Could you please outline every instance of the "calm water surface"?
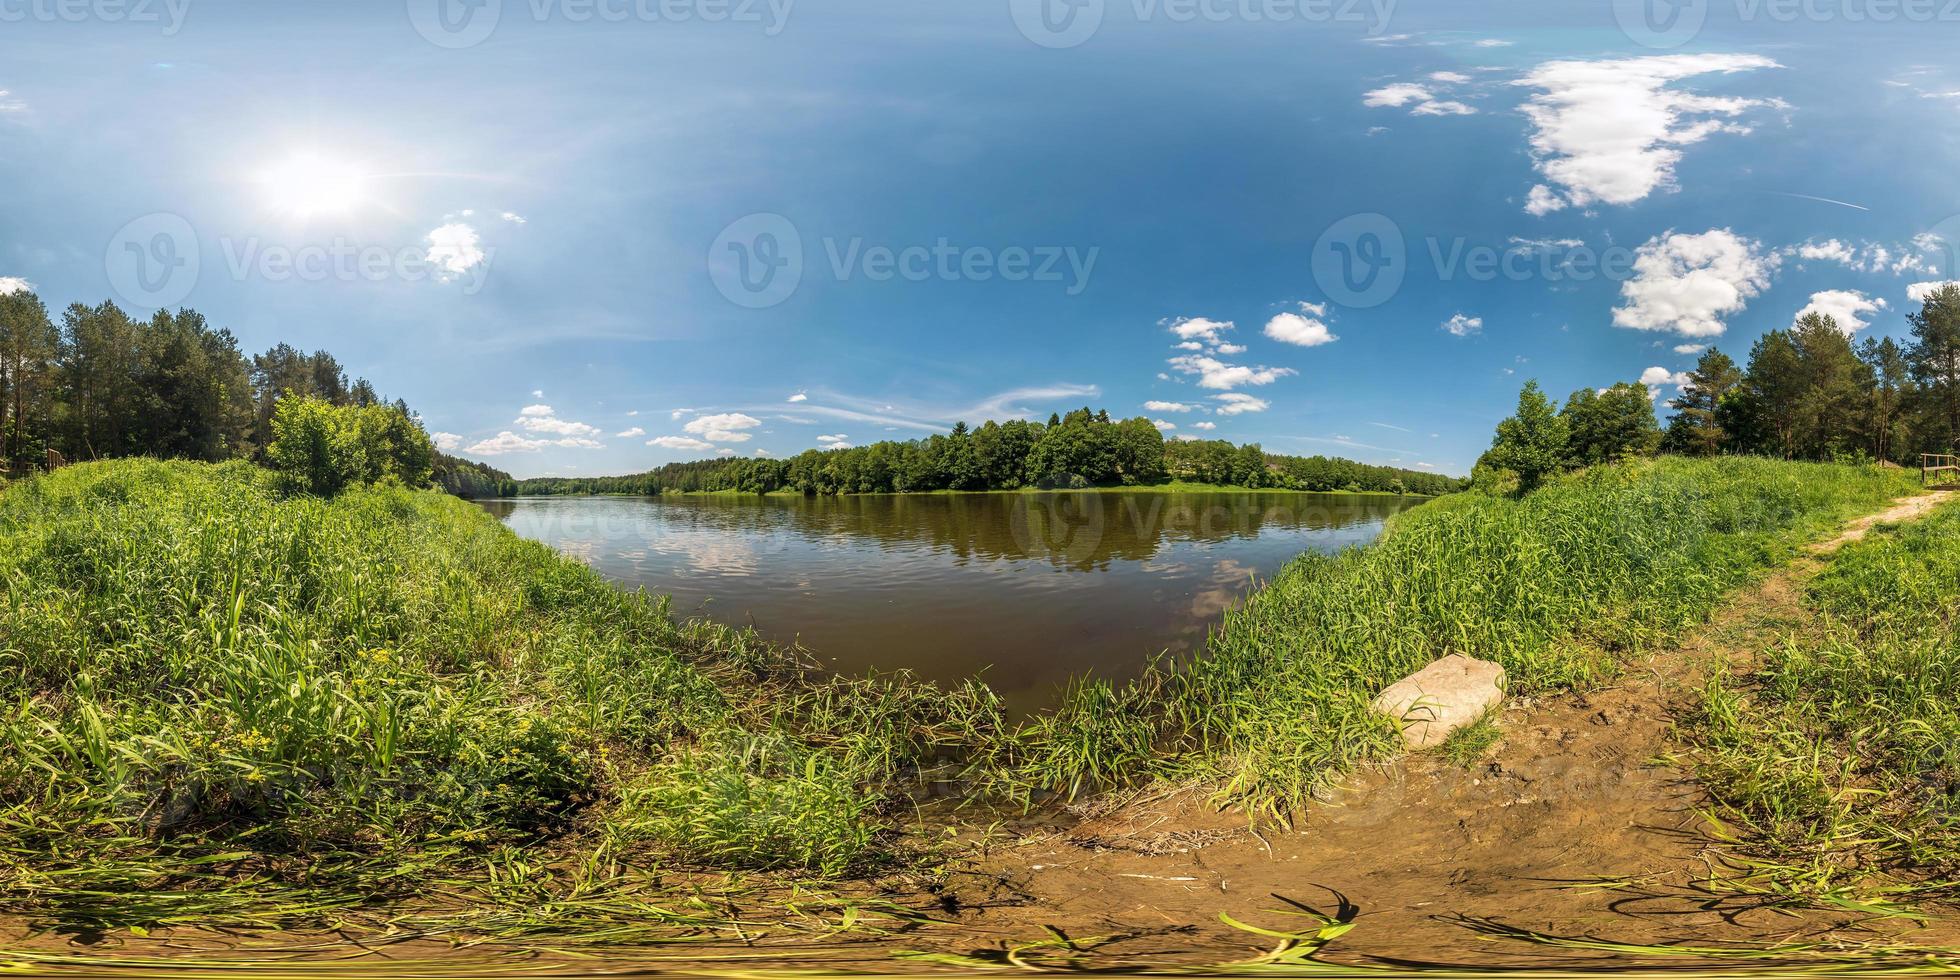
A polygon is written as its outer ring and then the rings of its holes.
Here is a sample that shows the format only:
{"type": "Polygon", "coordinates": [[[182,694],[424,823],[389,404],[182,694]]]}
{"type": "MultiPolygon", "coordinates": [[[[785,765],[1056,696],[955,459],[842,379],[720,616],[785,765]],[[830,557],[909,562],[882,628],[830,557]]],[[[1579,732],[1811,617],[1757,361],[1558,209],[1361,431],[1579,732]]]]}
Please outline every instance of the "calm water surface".
{"type": "Polygon", "coordinates": [[[575,557],[623,585],[673,595],[675,612],[754,626],[771,639],[795,641],[844,672],[907,667],[935,681],[982,676],[1017,709],[1045,706],[1071,675],[1129,677],[1154,653],[1188,651],[1199,645],[1225,608],[1303,551],[1331,552],[1375,538],[1385,518],[1420,502],[1419,498],[1282,493],[1190,494],[1091,492],[1086,493],[825,497],[526,498],[483,502],[515,531],[575,557]]]}

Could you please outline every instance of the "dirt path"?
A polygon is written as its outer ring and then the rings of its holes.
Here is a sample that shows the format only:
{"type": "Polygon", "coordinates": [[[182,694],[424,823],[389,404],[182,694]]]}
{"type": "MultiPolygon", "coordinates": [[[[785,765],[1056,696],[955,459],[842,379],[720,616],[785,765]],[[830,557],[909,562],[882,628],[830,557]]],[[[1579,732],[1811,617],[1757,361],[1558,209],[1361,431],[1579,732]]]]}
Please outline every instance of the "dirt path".
{"type": "MultiPolygon", "coordinates": [[[[1770,911],[1754,898],[1712,890],[1705,884],[1711,856],[1697,788],[1686,770],[1667,761],[1670,726],[1714,665],[1745,667],[1757,652],[1805,622],[1801,586],[1823,566],[1823,558],[1881,524],[1917,519],[1954,494],[1941,492],[1903,500],[1806,549],[1807,555],[1729,600],[1710,623],[1679,644],[1631,664],[1621,684],[1603,691],[1511,703],[1500,720],[1503,738],[1475,767],[1461,770],[1434,756],[1415,756],[1357,776],[1331,805],[1317,807],[1293,830],[1256,833],[1190,795],[1129,807],[999,853],[986,866],[1027,893],[1026,904],[971,913],[963,924],[1001,937],[1038,938],[1047,925],[1077,936],[1140,935],[1110,948],[1181,947],[1218,963],[1262,941],[1220,924],[1219,912],[1268,927],[1284,924],[1277,895],[1332,913],[1345,902],[1357,925],[1325,954],[1332,961],[1358,964],[1572,965],[1607,954],[1524,943],[1479,941],[1478,923],[1494,923],[1556,936],[1590,936],[1640,944],[1862,940],[1909,931],[1899,921],[1859,924],[1850,917],[1770,911]]],[[[1960,945],[1960,927],[1939,925],[1910,931],[1911,942],[1960,945]]]]}

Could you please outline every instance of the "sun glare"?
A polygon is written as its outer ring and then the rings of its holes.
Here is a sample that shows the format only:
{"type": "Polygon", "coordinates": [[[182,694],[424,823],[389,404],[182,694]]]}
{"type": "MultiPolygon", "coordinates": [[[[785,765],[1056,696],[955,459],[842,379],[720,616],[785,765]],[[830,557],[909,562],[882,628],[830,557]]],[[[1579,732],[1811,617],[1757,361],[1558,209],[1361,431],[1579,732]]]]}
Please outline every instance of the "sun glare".
{"type": "Polygon", "coordinates": [[[295,153],[267,170],[259,178],[268,204],[280,212],[301,217],[346,212],[367,200],[368,178],[348,161],[334,159],[311,152],[295,153]]]}

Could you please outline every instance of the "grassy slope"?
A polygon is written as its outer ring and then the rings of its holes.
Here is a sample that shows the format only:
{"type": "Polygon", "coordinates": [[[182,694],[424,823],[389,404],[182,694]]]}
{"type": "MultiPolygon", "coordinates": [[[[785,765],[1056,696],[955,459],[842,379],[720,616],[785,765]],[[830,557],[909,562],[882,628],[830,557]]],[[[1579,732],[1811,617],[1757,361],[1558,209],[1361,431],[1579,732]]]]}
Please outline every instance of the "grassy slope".
{"type": "Polygon", "coordinates": [[[616,591],[585,567],[515,537],[471,503],[397,489],[354,491],[330,501],[280,498],[253,467],[131,461],[75,466],[1,494],[0,714],[0,908],[75,923],[285,923],[320,920],[339,908],[440,895],[446,903],[502,910],[520,929],[566,928],[569,921],[662,921],[661,868],[799,868],[837,876],[891,861],[906,790],[941,757],[966,758],[977,784],[1013,791],[1170,778],[1220,780],[1232,798],[1273,809],[1290,807],[1339,767],[1392,750],[1392,732],[1363,708],[1380,686],[1451,649],[1499,658],[1526,688],[1585,682],[1611,670],[1613,657],[1703,618],[1721,594],[1842,518],[1904,491],[1906,478],[1873,470],[1748,460],[1670,461],[1596,471],[1515,502],[1471,495],[1444,499],[1397,517],[1378,546],[1329,558],[1302,558],[1226,619],[1196,663],[1124,688],[1084,684],[1064,710],[1004,738],[997,703],[977,686],[948,695],[908,682],[809,679],[750,634],[705,624],[673,624],[655,599],[616,591]]]}
{"type": "Polygon", "coordinates": [[[281,922],[314,917],[324,908],[442,892],[465,904],[539,906],[547,895],[597,895],[637,886],[649,866],[798,867],[835,875],[878,863],[896,819],[883,788],[897,785],[933,743],[997,723],[986,694],[939,695],[914,685],[798,679],[788,658],[741,631],[668,619],[663,601],[616,590],[583,566],[509,533],[479,507],[435,493],[375,488],[325,500],[277,496],[266,473],[251,466],[127,461],[71,467],[0,494],[0,797],[0,908],[79,922],[281,922]],[[514,892],[509,863],[528,869],[514,892]]]}
{"type": "Polygon", "coordinates": [[[1017,788],[1069,789],[1135,781],[1140,774],[1220,783],[1228,799],[1279,814],[1297,808],[1329,777],[1364,759],[1392,754],[1398,744],[1390,724],[1366,708],[1374,692],[1440,656],[1455,651],[1502,662],[1516,691],[1588,684],[1613,672],[1618,655],[1661,641],[1706,618],[1722,594],[1791,555],[1796,545],[1912,489],[1898,471],[1737,458],[1699,461],[1676,459],[1594,469],[1516,501],[1468,494],[1438,500],[1394,518],[1387,534],[1373,546],[1333,556],[1303,555],[1240,608],[1230,611],[1192,664],[1153,672],[1130,686],[1081,685],[1063,709],[1024,732],[1017,750],[1017,788]]]}
{"type": "Polygon", "coordinates": [[[1702,715],[1691,730],[1699,740],[1699,773],[1755,855],[1772,860],[1753,869],[1787,893],[1820,897],[1846,890],[1869,894],[1877,887],[1922,897],[1954,897],[1960,868],[1960,639],[1960,508],[1948,505],[1926,518],[1845,547],[1809,586],[1803,600],[1817,622],[1768,651],[1752,677],[1718,679],[1705,690],[1702,715]],[[1885,882],[1894,874],[1910,883],[1885,882]]]}

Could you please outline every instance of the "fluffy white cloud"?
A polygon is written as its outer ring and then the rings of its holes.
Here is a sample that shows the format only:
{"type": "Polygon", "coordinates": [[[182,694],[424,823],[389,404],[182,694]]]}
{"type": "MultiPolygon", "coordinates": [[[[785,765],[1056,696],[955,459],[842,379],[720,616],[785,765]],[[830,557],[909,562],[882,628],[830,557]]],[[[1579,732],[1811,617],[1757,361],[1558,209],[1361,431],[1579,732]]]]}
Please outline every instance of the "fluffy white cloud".
{"type": "Polygon", "coordinates": [[[754,428],[761,424],[760,420],[741,413],[726,413],[696,417],[683,426],[683,431],[713,442],[747,442],[752,436],[743,430],[754,428]]]}
{"type": "Polygon", "coordinates": [[[527,219],[523,216],[513,212],[505,211],[500,213],[500,218],[507,222],[519,225],[523,225],[527,223],[527,219]]]}
{"type": "Polygon", "coordinates": [[[8,90],[0,89],[0,113],[16,112],[25,110],[26,104],[13,97],[8,90]]]}
{"type": "Polygon", "coordinates": [[[1679,355],[1692,355],[1699,354],[1706,350],[1708,345],[1700,344],[1681,344],[1673,346],[1673,352],[1679,355]]]}
{"type": "Polygon", "coordinates": [[[678,450],[705,451],[714,449],[714,444],[697,439],[679,436],[660,436],[647,441],[646,445],[678,450]]]}
{"type": "MultiPolygon", "coordinates": [[[[23,278],[8,276],[0,276],[0,295],[9,295],[21,292],[30,292],[34,290],[34,285],[23,278]]],[[[5,94],[1,91],[0,96],[5,94]]]]}
{"type": "Polygon", "coordinates": [[[460,435],[447,432],[433,432],[431,436],[432,441],[437,450],[452,451],[461,446],[463,440],[460,435]]]}
{"type": "Polygon", "coordinates": [[[1669,233],[1649,240],[1636,251],[1632,278],[1622,284],[1621,291],[1626,304],[1613,310],[1613,324],[1630,329],[1676,332],[1688,337],[1718,336],[1726,329],[1720,318],[1740,311],[1767,287],[1779,260],[1775,253],[1765,254],[1759,242],[1736,235],[1728,229],[1714,229],[1700,234],[1669,233]]]}
{"type": "Polygon", "coordinates": [[[1523,108],[1534,129],[1530,142],[1537,168],[1563,195],[1544,185],[1533,188],[1525,209],[1540,215],[1567,205],[1630,204],[1674,183],[1675,168],[1684,148],[1717,133],[1749,133],[1737,118],[1754,109],[1781,106],[1777,100],[1703,96],[1669,87],[1672,83],[1707,73],[1732,73],[1780,67],[1774,60],[1756,55],[1704,53],[1667,55],[1618,60],[1560,60],[1540,65],[1515,83],[1538,90],[1523,108]]]}
{"type": "Polygon", "coordinates": [[[1218,414],[1227,416],[1248,413],[1262,412],[1270,408],[1270,403],[1251,395],[1240,393],[1225,393],[1213,397],[1223,403],[1217,410],[1218,414]]]}
{"type": "Polygon", "coordinates": [[[1312,347],[1334,342],[1339,337],[1331,333],[1327,325],[1321,318],[1325,316],[1326,308],[1324,304],[1313,304],[1302,302],[1299,313],[1288,312],[1277,314],[1266,323],[1263,332],[1269,338],[1285,343],[1307,347],[1312,347]]]}
{"type": "Polygon", "coordinates": [[[720,447],[715,450],[715,455],[722,457],[728,457],[735,455],[735,450],[727,447],[720,447]]]}
{"type": "Polygon", "coordinates": [[[838,434],[823,434],[816,437],[818,442],[827,445],[834,445],[848,442],[848,436],[840,433],[838,434]]]}
{"type": "Polygon", "coordinates": [[[1798,256],[1805,260],[1835,261],[1847,265],[1856,266],[1858,262],[1857,254],[1851,247],[1836,239],[1831,239],[1821,243],[1806,243],[1798,247],[1798,256]]]}
{"type": "Polygon", "coordinates": [[[1202,407],[1187,403],[1157,400],[1152,400],[1144,402],[1143,407],[1150,411],[1161,412],[1190,412],[1202,407]]]}
{"type": "Polygon", "coordinates": [[[753,451],[755,456],[764,458],[773,456],[773,453],[769,450],[762,448],[757,448],[753,451]]]}
{"type": "Polygon", "coordinates": [[[1947,286],[1960,286],[1960,281],[1929,281],[1910,284],[1906,290],[1908,298],[1914,302],[1923,302],[1932,295],[1947,286]]]}
{"type": "Polygon", "coordinates": [[[1455,337],[1465,337],[1480,334],[1483,328],[1484,322],[1481,317],[1467,316],[1459,311],[1440,325],[1441,329],[1455,337]]]}
{"type": "Polygon", "coordinates": [[[1166,420],[1156,419],[1152,421],[1152,425],[1160,431],[1171,431],[1177,428],[1176,424],[1166,420]]]}
{"type": "Polygon", "coordinates": [[[1868,297],[1861,292],[1853,290],[1828,290],[1813,293],[1808,304],[1798,312],[1795,320],[1813,313],[1831,317],[1835,322],[1839,330],[1848,336],[1869,325],[1868,316],[1888,308],[1885,299],[1868,297]]]}
{"type": "MultiPolygon", "coordinates": [[[[1432,89],[1424,85],[1409,83],[1396,83],[1363,93],[1363,106],[1397,108],[1408,106],[1413,115],[1469,115],[1478,112],[1475,108],[1458,101],[1440,99],[1432,89]]],[[[1430,75],[1433,80],[1448,83],[1454,81],[1468,81],[1467,77],[1445,72],[1430,75]]]]}
{"type": "Polygon", "coordinates": [[[1215,430],[1217,426],[1216,423],[1208,421],[1193,423],[1193,428],[1204,430],[1215,430]]]}
{"type": "Polygon", "coordinates": [[[568,436],[560,438],[532,438],[506,430],[493,437],[468,446],[464,451],[476,455],[492,456],[518,452],[532,452],[552,447],[590,449],[604,449],[603,443],[581,436],[568,436]]]}
{"type": "Polygon", "coordinates": [[[1678,385],[1687,384],[1688,378],[1684,372],[1671,372],[1666,367],[1654,366],[1645,369],[1640,377],[1640,383],[1647,386],[1678,385]]]}
{"type": "Polygon", "coordinates": [[[806,393],[802,392],[798,392],[788,397],[787,402],[792,403],[798,403],[807,401],[808,397],[806,393]]]}
{"type": "Polygon", "coordinates": [[[1168,329],[1182,340],[1191,341],[1219,342],[1221,332],[1233,330],[1235,326],[1232,321],[1216,321],[1201,317],[1194,318],[1178,318],[1167,322],[1168,329]]]}
{"type": "Polygon", "coordinates": [[[1471,81],[1470,76],[1455,72],[1445,71],[1439,71],[1430,73],[1429,78],[1435,81],[1451,84],[1467,83],[1471,81]]]}
{"type": "Polygon", "coordinates": [[[440,226],[427,234],[428,249],[425,260],[436,266],[439,275],[446,277],[460,276],[482,264],[488,256],[481,245],[479,235],[472,226],[459,222],[451,222],[440,226]]]}
{"type": "Polygon", "coordinates": [[[587,438],[599,435],[601,430],[584,423],[557,418],[547,406],[530,406],[513,423],[528,432],[564,437],[587,438]],[[543,413],[536,413],[533,409],[543,409],[543,413]]]}
{"type": "Polygon", "coordinates": [[[1297,373],[1291,368],[1252,367],[1230,364],[1205,355],[1185,355],[1169,359],[1168,364],[1181,373],[1199,376],[1198,386],[1211,389],[1227,390],[1246,385],[1260,386],[1297,373]]]}
{"type": "Polygon", "coordinates": [[[1243,353],[1249,349],[1244,345],[1225,343],[1219,343],[1213,349],[1215,353],[1222,355],[1233,355],[1243,353]]]}
{"type": "Polygon", "coordinates": [[[632,438],[645,435],[645,431],[642,427],[635,426],[615,434],[616,437],[623,438],[632,438]]]}

